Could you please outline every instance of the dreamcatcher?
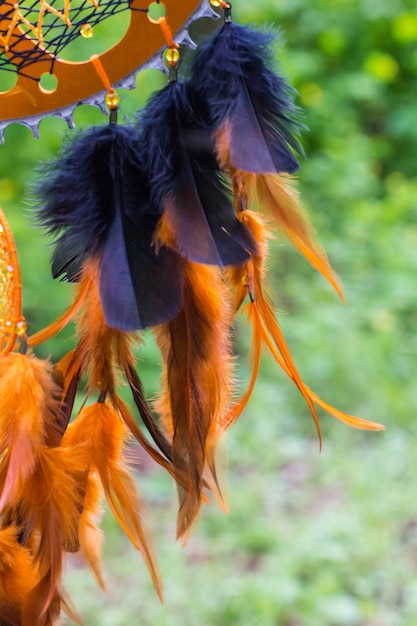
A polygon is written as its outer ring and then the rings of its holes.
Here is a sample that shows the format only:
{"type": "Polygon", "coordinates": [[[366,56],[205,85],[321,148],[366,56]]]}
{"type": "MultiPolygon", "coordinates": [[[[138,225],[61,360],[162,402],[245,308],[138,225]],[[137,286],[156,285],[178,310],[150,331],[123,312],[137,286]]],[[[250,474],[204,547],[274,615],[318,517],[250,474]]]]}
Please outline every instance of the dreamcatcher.
{"type": "Polygon", "coordinates": [[[29,338],[21,311],[21,289],[15,248],[5,217],[1,216],[1,262],[0,459],[1,519],[0,542],[0,623],[29,626],[54,624],[62,609],[79,621],[61,587],[63,553],[82,549],[101,586],[99,516],[101,493],[133,544],[142,551],[159,595],[163,596],[150,540],[140,518],[140,502],[125,462],[125,447],[130,435],[177,481],[179,502],[177,535],[185,539],[210,491],[222,506],[223,498],[216,471],[216,446],[222,434],[242,414],[254,387],[264,346],[300,390],[312,414],[321,440],[316,405],[353,427],[377,430],[382,426],[342,413],[321,400],[301,379],[276,319],[265,282],[267,245],[271,228],[279,228],[343,298],[340,285],[298,201],[291,175],[296,171],[300,122],[291,89],[273,67],[274,34],[234,24],[230,4],[218,0],[163,2],[84,0],[2,2],[0,20],[0,71],[14,72],[16,83],[0,96],[2,130],[13,120],[28,125],[35,134],[44,115],[62,115],[72,126],[72,111],[81,102],[93,103],[108,111],[108,124],[79,132],[56,159],[46,166],[35,189],[38,222],[55,237],[51,273],[77,285],[73,304],[52,325],[29,338]],[[120,42],[104,53],[79,64],[61,60],[61,51],[80,36],[90,37],[97,24],[121,11],[130,11],[130,26],[120,42]],[[137,70],[151,66],[165,70],[168,80],[130,124],[118,121],[119,87],[133,87],[137,70]],[[134,349],[145,327],[154,331],[163,359],[160,399],[152,409],[147,402],[135,364],[134,349]],[[247,389],[240,398],[235,395],[230,332],[236,316],[243,309],[252,328],[252,372],[247,389]],[[37,359],[31,349],[61,331],[71,320],[76,322],[78,342],[55,366],[37,359]],[[182,72],[181,61],[185,47],[192,47],[187,28],[193,20],[221,16],[221,27],[192,54],[182,72]],[[119,393],[120,379],[126,381],[142,423],[140,428],[119,393]],[[73,416],[76,393],[85,396],[80,412],[73,416]],[[53,88],[45,88],[43,75],[56,79],[53,88]]]}

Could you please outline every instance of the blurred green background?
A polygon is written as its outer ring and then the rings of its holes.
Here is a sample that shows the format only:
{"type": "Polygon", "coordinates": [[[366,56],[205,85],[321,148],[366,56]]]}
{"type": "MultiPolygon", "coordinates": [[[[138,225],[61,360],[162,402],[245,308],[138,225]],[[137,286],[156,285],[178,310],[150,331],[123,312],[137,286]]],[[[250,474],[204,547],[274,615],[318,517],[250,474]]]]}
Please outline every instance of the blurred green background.
{"type": "MultiPolygon", "coordinates": [[[[299,175],[301,196],[321,241],[344,284],[347,303],[344,307],[319,275],[280,238],[271,243],[270,275],[281,324],[305,382],[339,409],[386,424],[385,433],[367,433],[350,430],[326,415],[321,416],[325,444],[321,455],[309,411],[290,382],[267,357],[250,406],[227,438],[230,514],[226,517],[214,506],[204,506],[199,526],[185,549],[175,543],[175,490],[169,478],[141,455],[138,477],[165,584],[166,605],[160,606],[141,560],[106,513],[104,522],[107,595],[100,595],[90,573],[77,558],[72,559],[66,574],[66,585],[87,626],[256,626],[415,626],[417,611],[417,426],[417,332],[417,0],[294,0],[290,2],[235,0],[235,21],[254,24],[273,23],[283,29],[286,45],[280,56],[283,70],[297,89],[309,131],[302,136],[307,156],[299,175]]],[[[0,150],[0,202],[14,227],[23,274],[25,313],[33,330],[53,319],[71,299],[70,286],[52,282],[49,273],[47,240],[30,222],[29,186],[38,163],[56,154],[66,133],[64,122],[54,119],[43,120],[38,141],[22,126],[9,127],[0,150]]],[[[138,365],[150,397],[158,388],[158,357],[148,335],[138,365]]],[[[123,111],[132,110],[164,79],[152,71],[139,75],[135,92],[123,94],[123,111]]],[[[246,380],[247,330],[242,322],[235,331],[240,378],[246,380]]],[[[68,349],[71,332],[41,348],[39,355],[57,357],[68,349]]],[[[101,113],[84,106],[75,112],[77,127],[103,121],[101,113]]],[[[122,15],[110,31],[124,28],[122,15]]]]}

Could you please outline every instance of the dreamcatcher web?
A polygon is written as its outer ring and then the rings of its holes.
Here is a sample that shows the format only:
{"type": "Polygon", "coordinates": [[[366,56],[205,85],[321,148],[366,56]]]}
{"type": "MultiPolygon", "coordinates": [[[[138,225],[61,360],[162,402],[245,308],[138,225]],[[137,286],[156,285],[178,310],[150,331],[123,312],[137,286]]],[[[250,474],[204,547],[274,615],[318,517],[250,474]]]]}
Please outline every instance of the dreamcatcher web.
{"type": "Polygon", "coordinates": [[[68,0],[21,0],[17,2],[9,0],[0,3],[0,143],[6,126],[16,121],[25,125],[38,137],[40,121],[46,116],[55,115],[65,119],[70,127],[74,126],[72,115],[79,103],[87,103],[103,108],[105,91],[92,59],[98,56],[110,82],[114,87],[129,89],[135,88],[137,72],[149,67],[164,69],[161,52],[168,45],[159,25],[165,14],[177,45],[193,46],[188,31],[190,24],[202,17],[218,17],[208,0],[182,0],[180,4],[175,0],[68,0]],[[129,17],[125,33],[121,33],[122,13],[129,17]],[[97,33],[104,30],[106,34],[104,42],[97,42],[97,33]],[[97,44],[106,46],[103,51],[96,53],[97,44]],[[119,26],[111,19],[116,16],[120,16],[119,26]],[[86,56],[80,59],[80,48],[86,56]],[[94,37],[92,46],[86,43],[94,37]],[[77,45],[82,40],[83,46],[77,45]]]}
{"type": "Polygon", "coordinates": [[[41,59],[44,59],[45,51],[50,55],[50,71],[53,71],[54,60],[58,57],[61,51],[81,35],[87,36],[96,25],[114,15],[130,8],[131,2],[127,0],[116,2],[110,0],[74,0],[51,0],[48,4],[45,0],[27,1],[16,2],[2,2],[0,21],[0,70],[24,73],[24,69],[41,59]],[[37,46],[28,48],[26,44],[28,38],[34,41],[37,46]]]}

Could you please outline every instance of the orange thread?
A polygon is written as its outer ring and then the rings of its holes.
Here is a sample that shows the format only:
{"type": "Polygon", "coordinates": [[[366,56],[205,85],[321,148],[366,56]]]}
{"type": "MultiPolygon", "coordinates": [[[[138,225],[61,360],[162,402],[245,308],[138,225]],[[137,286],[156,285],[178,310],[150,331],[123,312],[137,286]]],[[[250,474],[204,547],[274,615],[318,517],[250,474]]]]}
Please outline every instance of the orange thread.
{"type": "Polygon", "coordinates": [[[114,90],[108,77],[107,73],[105,71],[100,59],[98,55],[94,55],[90,58],[98,74],[104,85],[109,92],[114,92],[114,90]]]}
{"type": "Polygon", "coordinates": [[[174,41],[171,29],[166,19],[166,17],[163,17],[159,18],[158,23],[159,24],[166,41],[168,47],[171,48],[179,48],[179,45],[174,41]]]}
{"type": "MultiPolygon", "coordinates": [[[[115,91],[105,70],[98,55],[91,55],[91,61],[93,64],[98,75],[102,81],[104,86],[107,90],[111,100],[114,96],[116,92],[115,91]]],[[[113,110],[117,108],[117,104],[115,103],[109,104],[109,108],[113,110]]]]}

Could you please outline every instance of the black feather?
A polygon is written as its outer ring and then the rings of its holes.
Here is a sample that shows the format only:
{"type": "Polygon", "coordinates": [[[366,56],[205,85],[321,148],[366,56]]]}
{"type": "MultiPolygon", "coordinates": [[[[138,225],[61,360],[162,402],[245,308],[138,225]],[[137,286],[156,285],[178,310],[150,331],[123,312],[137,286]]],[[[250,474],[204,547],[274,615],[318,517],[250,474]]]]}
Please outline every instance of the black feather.
{"type": "Polygon", "coordinates": [[[41,204],[36,218],[51,233],[59,236],[55,243],[52,264],[53,276],[75,281],[79,279],[81,268],[87,258],[94,256],[99,257],[99,290],[105,319],[109,326],[122,330],[134,330],[156,325],[175,316],[182,304],[182,269],[180,255],[162,245],[157,251],[153,245],[153,238],[160,216],[150,200],[148,182],[143,169],[140,150],[140,142],[131,128],[117,125],[110,125],[105,127],[90,129],[65,148],[61,157],[49,164],[37,191],[41,204]]]}
{"type": "Polygon", "coordinates": [[[250,233],[237,218],[226,186],[220,175],[215,154],[208,109],[201,96],[186,83],[181,84],[173,81],[152,98],[147,106],[140,122],[152,192],[155,203],[165,213],[174,235],[177,249],[191,261],[222,266],[238,264],[247,260],[250,252],[255,252],[256,246],[250,233]]]}
{"type": "Polygon", "coordinates": [[[273,46],[278,35],[270,31],[261,31],[227,22],[197,52],[193,65],[193,85],[208,100],[216,129],[221,130],[226,123],[231,165],[238,169],[256,173],[291,173],[298,169],[298,163],[293,151],[303,154],[302,148],[295,136],[300,129],[298,109],[293,102],[294,91],[280,75],[274,71],[273,46]]]}
{"type": "Polygon", "coordinates": [[[132,393],[133,399],[143,422],[147,430],[159,449],[171,463],[173,456],[172,447],[156,423],[152,415],[147,402],[145,398],[141,381],[134,367],[129,367],[125,374],[132,393]]]}

